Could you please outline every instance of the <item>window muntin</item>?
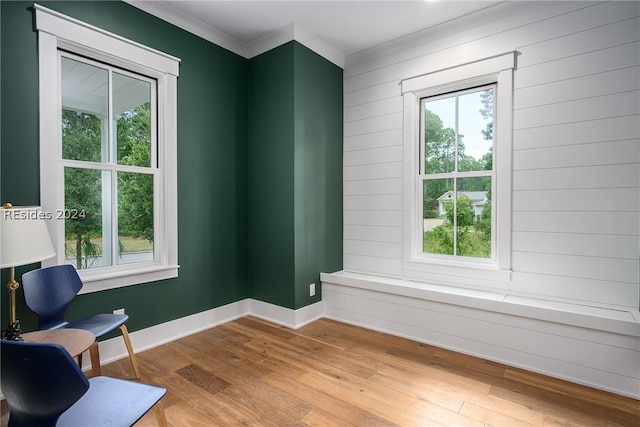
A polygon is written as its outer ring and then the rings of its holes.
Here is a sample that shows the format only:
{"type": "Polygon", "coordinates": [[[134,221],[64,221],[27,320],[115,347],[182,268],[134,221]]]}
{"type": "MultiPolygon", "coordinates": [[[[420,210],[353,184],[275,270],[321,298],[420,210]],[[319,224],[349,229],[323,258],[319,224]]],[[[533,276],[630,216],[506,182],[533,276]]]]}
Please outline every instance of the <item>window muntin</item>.
{"type": "Polygon", "coordinates": [[[495,187],[493,126],[495,122],[495,84],[420,99],[420,158],[416,187],[421,189],[422,203],[418,204],[422,221],[419,256],[444,256],[495,259],[495,220],[492,214],[495,201],[491,191],[495,187]]]}
{"type": "Polygon", "coordinates": [[[118,68],[92,61],[60,51],[60,61],[62,165],[64,169],[64,212],[70,212],[64,217],[65,262],[75,265],[77,269],[108,267],[119,264],[139,263],[154,260],[157,247],[153,244],[155,217],[153,186],[154,176],[159,173],[156,161],[156,81],[118,68]]]}

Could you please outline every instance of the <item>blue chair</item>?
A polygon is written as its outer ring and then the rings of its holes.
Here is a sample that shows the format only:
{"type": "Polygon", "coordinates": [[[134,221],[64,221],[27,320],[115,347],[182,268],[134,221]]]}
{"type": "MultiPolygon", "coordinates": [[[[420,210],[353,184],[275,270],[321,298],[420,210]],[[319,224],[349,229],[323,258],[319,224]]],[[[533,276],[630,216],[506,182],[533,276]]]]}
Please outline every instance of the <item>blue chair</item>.
{"type": "MultiPolygon", "coordinates": [[[[64,328],[83,329],[91,332],[98,338],[116,329],[120,328],[134,371],[136,379],[140,380],[140,374],[137,362],[125,323],[128,319],[128,315],[110,314],[98,314],[76,322],[67,322],[64,318],[65,311],[82,287],[83,283],[74,266],[70,265],[60,265],[51,267],[36,269],[22,275],[22,285],[26,306],[39,316],[38,330],[64,328]]],[[[79,360],[82,367],[82,359],[80,355],[79,360]]]]}
{"type": "Polygon", "coordinates": [[[1,362],[1,387],[9,408],[9,427],[94,426],[131,426],[153,407],[160,426],[166,426],[166,420],[162,408],[157,404],[166,392],[165,388],[137,382],[100,376],[88,380],[66,350],[57,343],[37,343],[0,340],[1,362]]]}

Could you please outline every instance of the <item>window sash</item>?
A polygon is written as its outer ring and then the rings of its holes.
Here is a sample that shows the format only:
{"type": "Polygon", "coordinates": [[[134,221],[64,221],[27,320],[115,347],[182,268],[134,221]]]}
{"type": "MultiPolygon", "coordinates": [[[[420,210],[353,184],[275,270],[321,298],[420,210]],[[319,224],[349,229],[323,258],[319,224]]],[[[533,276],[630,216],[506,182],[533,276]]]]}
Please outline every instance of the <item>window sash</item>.
{"type": "MultiPolygon", "coordinates": [[[[460,255],[457,254],[457,232],[458,228],[457,221],[458,179],[490,177],[492,194],[496,184],[496,175],[494,171],[481,171],[484,173],[478,174],[465,173],[463,175],[455,173],[431,175],[422,175],[417,180],[416,189],[418,189],[416,197],[420,200],[420,203],[416,203],[417,210],[416,217],[423,218],[424,213],[423,210],[422,201],[424,196],[423,189],[424,182],[432,180],[453,179],[452,191],[454,195],[452,203],[454,203],[453,226],[453,253],[448,255],[426,252],[424,250],[424,245],[420,245],[416,255],[417,259],[427,260],[432,259],[436,261],[440,260],[445,257],[450,257],[470,261],[475,263],[482,262],[496,262],[496,215],[495,215],[497,203],[493,195],[490,201],[491,213],[491,250],[490,257],[479,257],[460,255]]],[[[421,242],[425,234],[424,223],[415,227],[417,233],[421,242]]]]}
{"type": "MultiPolygon", "coordinates": [[[[119,165],[116,153],[117,145],[117,141],[114,135],[114,126],[117,126],[117,121],[114,121],[113,102],[114,93],[113,84],[113,74],[123,75],[138,80],[148,83],[150,86],[150,133],[150,165],[143,168],[158,168],[158,126],[157,122],[158,114],[158,83],[157,79],[148,77],[140,74],[131,72],[125,69],[102,62],[95,61],[60,49],[58,51],[58,65],[59,75],[62,76],[62,58],[66,58],[98,68],[102,69],[108,72],[108,99],[107,126],[107,146],[105,149],[106,159],[99,163],[106,164],[111,164],[115,166],[134,167],[137,166],[125,165],[119,165]]],[[[94,114],[94,112],[75,109],[73,110],[86,113],[94,114]]],[[[61,157],[63,162],[74,160],[61,157]]],[[[95,163],[95,162],[82,161],[82,162],[95,163]]],[[[62,98],[60,103],[62,106],[62,98]]]]}
{"type": "MultiPolygon", "coordinates": [[[[493,83],[449,92],[436,95],[425,96],[420,99],[419,144],[419,157],[418,174],[433,175],[435,174],[425,172],[426,157],[425,148],[426,128],[425,130],[427,103],[445,99],[455,98],[455,135],[454,172],[461,173],[465,173],[459,170],[459,125],[460,121],[459,106],[459,98],[465,95],[482,91],[483,90],[492,89],[494,94],[492,122],[495,130],[496,126],[496,99],[497,85],[493,83]]],[[[493,155],[495,156],[495,150],[496,140],[494,135],[492,142],[493,155]]],[[[492,162],[492,170],[494,170],[495,162],[492,162]]],[[[470,172],[481,172],[479,171],[467,171],[470,172]]]]}

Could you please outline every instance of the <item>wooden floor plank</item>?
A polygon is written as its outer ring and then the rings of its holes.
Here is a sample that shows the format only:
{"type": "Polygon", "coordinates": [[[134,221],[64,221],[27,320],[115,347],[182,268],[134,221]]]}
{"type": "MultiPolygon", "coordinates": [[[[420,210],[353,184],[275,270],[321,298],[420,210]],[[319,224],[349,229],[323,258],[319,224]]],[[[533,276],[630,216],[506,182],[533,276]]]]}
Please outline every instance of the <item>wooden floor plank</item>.
{"type": "MultiPolygon", "coordinates": [[[[203,412],[196,410],[185,402],[181,402],[168,408],[163,407],[166,419],[167,419],[167,424],[173,427],[211,427],[214,425],[211,419],[203,412]]],[[[134,425],[137,427],[157,427],[158,423],[157,419],[153,413],[153,411],[149,411],[139,422],[134,425]]]]}
{"type": "Polygon", "coordinates": [[[331,344],[321,343],[305,337],[298,337],[291,340],[292,343],[296,343],[306,348],[310,349],[305,355],[309,365],[316,369],[320,369],[322,366],[329,365],[339,366],[344,370],[352,374],[365,379],[372,377],[377,371],[377,362],[366,355],[360,353],[348,352],[337,350],[331,344]]]}
{"type": "Polygon", "coordinates": [[[379,385],[373,382],[364,380],[343,371],[338,367],[329,372],[310,372],[299,378],[299,381],[311,387],[336,396],[341,399],[390,421],[403,425],[414,426],[428,424],[432,422],[454,426],[484,427],[482,422],[476,422],[472,419],[461,415],[455,412],[402,392],[379,385]]]}
{"type": "Polygon", "coordinates": [[[343,350],[349,347],[353,342],[347,335],[337,328],[331,326],[322,322],[314,322],[303,327],[296,331],[297,334],[331,346],[343,350]]]}
{"type": "Polygon", "coordinates": [[[508,425],[514,427],[540,427],[543,421],[543,417],[533,423],[527,422],[519,418],[515,418],[505,414],[503,410],[493,410],[485,406],[480,406],[469,402],[465,402],[460,410],[460,414],[464,415],[493,426],[498,425],[508,425]]]}
{"type": "Polygon", "coordinates": [[[353,426],[353,424],[348,424],[343,420],[332,414],[326,411],[316,408],[313,409],[313,410],[302,418],[302,420],[307,426],[314,427],[336,427],[353,426]]]}
{"type": "Polygon", "coordinates": [[[461,411],[469,410],[469,404],[473,407],[480,407],[485,410],[493,412],[509,418],[515,419],[530,425],[540,426],[544,423],[545,414],[533,410],[528,406],[500,399],[490,395],[474,394],[468,394],[465,398],[465,407],[461,408],[461,411]]]}
{"type": "Polygon", "coordinates": [[[265,377],[264,381],[285,392],[298,396],[316,408],[326,412],[331,413],[334,417],[344,421],[345,425],[380,427],[393,427],[399,425],[380,417],[371,412],[364,410],[333,394],[326,393],[313,387],[308,386],[297,380],[287,376],[274,373],[265,377]]]}
{"type": "MultiPolygon", "coordinates": [[[[304,426],[304,423],[299,420],[309,412],[311,408],[302,408],[303,405],[298,405],[298,408],[294,408],[291,404],[291,411],[282,410],[282,406],[269,404],[275,399],[270,399],[275,393],[265,393],[261,394],[253,393],[247,393],[244,389],[234,386],[220,393],[219,398],[224,400],[228,406],[232,406],[246,414],[251,414],[252,419],[260,420],[250,425],[270,425],[278,427],[283,426],[304,426]],[[301,411],[298,409],[306,409],[301,411]]],[[[288,400],[291,402],[294,400],[291,396],[288,400]]]]}
{"type": "Polygon", "coordinates": [[[577,400],[584,403],[584,407],[594,405],[604,408],[603,416],[609,412],[605,408],[615,408],[617,410],[631,414],[638,411],[639,403],[637,400],[615,396],[609,393],[595,391],[589,388],[576,384],[565,381],[552,380],[547,376],[514,368],[507,368],[505,371],[505,378],[530,385],[535,385],[535,388],[559,395],[571,400],[577,400]]]}
{"type": "MultiPolygon", "coordinates": [[[[534,411],[544,415],[545,423],[553,422],[560,425],[578,425],[582,427],[620,427],[622,426],[637,427],[640,416],[640,407],[636,415],[630,415],[619,411],[615,409],[608,409],[605,416],[601,415],[604,408],[600,407],[588,407],[585,409],[576,409],[576,405],[570,405],[563,401],[556,400],[554,394],[543,395],[539,393],[531,394],[523,393],[506,389],[499,387],[492,387],[489,395],[510,402],[528,406],[534,411]]],[[[592,390],[597,394],[598,390],[592,390]]]]}
{"type": "Polygon", "coordinates": [[[408,381],[394,376],[378,373],[370,379],[370,381],[393,390],[414,396],[414,397],[437,405],[450,411],[458,413],[465,401],[466,393],[463,395],[451,389],[447,389],[446,384],[442,384],[446,387],[439,387],[438,383],[430,381],[421,381],[421,378],[412,378],[408,381]]]}
{"type": "MultiPolygon", "coordinates": [[[[461,426],[484,427],[636,427],[640,426],[640,401],[620,396],[469,356],[327,319],[318,320],[296,330],[253,317],[245,317],[142,352],[137,355],[143,381],[167,387],[167,395],[160,401],[170,427],[223,426],[363,426],[368,427],[427,426],[442,427],[461,426]]],[[[122,378],[132,378],[132,370],[128,357],[102,367],[102,374],[122,378]]],[[[151,411],[137,423],[137,427],[155,426],[158,422],[151,411]]],[[[6,425],[9,411],[5,402],[2,406],[1,425],[6,425]]]]}

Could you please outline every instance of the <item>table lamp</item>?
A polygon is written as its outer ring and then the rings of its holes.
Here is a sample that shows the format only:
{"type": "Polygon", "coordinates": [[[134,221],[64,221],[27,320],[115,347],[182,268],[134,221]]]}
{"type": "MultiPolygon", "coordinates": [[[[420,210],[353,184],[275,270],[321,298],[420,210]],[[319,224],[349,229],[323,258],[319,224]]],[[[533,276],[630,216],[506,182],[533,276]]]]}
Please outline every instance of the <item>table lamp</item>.
{"type": "Polygon", "coordinates": [[[46,227],[45,220],[46,216],[38,206],[32,206],[14,207],[7,202],[0,210],[0,268],[9,268],[9,279],[7,286],[10,296],[10,319],[8,328],[2,331],[2,339],[20,340],[21,331],[19,322],[16,317],[15,291],[19,288],[19,284],[15,279],[14,267],[35,263],[52,257],[56,254],[46,227]]]}

